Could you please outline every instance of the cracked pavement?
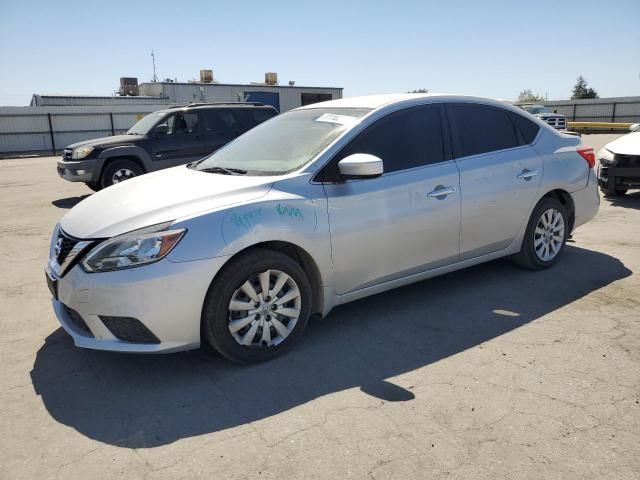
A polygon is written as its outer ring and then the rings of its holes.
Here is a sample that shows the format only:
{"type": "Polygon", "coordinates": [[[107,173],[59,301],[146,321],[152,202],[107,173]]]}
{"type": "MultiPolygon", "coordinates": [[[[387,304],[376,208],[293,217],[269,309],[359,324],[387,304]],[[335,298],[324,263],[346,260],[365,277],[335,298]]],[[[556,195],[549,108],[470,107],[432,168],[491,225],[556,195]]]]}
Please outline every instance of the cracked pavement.
{"type": "MultiPolygon", "coordinates": [[[[0,289],[0,409],[0,479],[143,478],[151,480],[191,478],[436,479],[639,479],[640,467],[640,191],[616,200],[603,199],[598,218],[576,231],[560,262],[548,272],[526,272],[503,260],[436,278],[339,307],[325,319],[312,321],[305,337],[290,354],[266,364],[240,368],[204,350],[160,356],[140,356],[79,350],[59,326],[52,311],[43,272],[52,227],[70,206],[89,193],[86,187],[57,179],[54,157],[0,160],[0,205],[3,212],[0,289]]],[[[584,136],[585,143],[598,148],[612,136],[584,136]]]]}

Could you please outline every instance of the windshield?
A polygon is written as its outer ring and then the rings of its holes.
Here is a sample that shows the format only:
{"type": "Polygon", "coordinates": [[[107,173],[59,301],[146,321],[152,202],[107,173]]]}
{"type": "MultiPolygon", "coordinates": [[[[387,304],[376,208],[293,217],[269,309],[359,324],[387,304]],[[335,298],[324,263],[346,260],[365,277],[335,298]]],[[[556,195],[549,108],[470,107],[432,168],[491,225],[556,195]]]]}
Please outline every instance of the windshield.
{"type": "Polygon", "coordinates": [[[523,109],[530,113],[536,115],[534,114],[549,113],[549,109],[544,106],[538,105],[526,105],[528,106],[523,106],[523,109]]]}
{"type": "Polygon", "coordinates": [[[143,135],[147,134],[152,127],[162,118],[167,115],[167,112],[154,112],[147,115],[133,125],[127,132],[127,134],[139,135],[143,135]]]}
{"type": "Polygon", "coordinates": [[[228,173],[245,173],[259,175],[275,175],[282,174],[298,169],[309,162],[340,135],[353,125],[361,117],[370,111],[369,109],[318,108],[292,111],[275,117],[250,130],[223,148],[193,166],[197,170],[221,173],[226,169],[228,173]]]}

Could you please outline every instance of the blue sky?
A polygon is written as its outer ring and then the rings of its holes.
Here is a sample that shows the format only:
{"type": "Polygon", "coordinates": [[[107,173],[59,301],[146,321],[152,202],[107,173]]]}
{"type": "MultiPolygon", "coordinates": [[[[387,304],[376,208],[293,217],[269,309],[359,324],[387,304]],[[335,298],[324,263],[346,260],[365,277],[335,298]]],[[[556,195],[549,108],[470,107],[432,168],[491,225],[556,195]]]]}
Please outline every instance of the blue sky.
{"type": "Polygon", "coordinates": [[[567,99],[579,73],[603,96],[640,95],[640,1],[575,1],[499,2],[490,0],[473,2],[382,1],[199,1],[55,1],[3,0],[0,9],[0,105],[27,105],[33,93],[91,94],[108,95],[117,88],[120,76],[136,76],[143,82],[152,77],[150,50],[155,49],[159,76],[186,81],[199,75],[200,68],[211,68],[219,82],[238,83],[263,80],[265,71],[277,71],[282,84],[294,79],[298,85],[342,86],[346,96],[426,88],[435,92],[470,94],[513,100],[521,89],[528,88],[554,99],[567,99]]]}

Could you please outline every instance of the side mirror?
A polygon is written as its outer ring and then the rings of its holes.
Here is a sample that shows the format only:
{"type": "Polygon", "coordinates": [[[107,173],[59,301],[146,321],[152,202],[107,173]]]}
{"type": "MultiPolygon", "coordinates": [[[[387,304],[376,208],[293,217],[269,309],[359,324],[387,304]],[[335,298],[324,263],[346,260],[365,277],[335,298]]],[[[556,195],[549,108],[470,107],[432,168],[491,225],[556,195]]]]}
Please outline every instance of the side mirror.
{"type": "Polygon", "coordinates": [[[635,123],[637,124],[632,124],[629,128],[629,129],[631,132],[635,132],[640,131],[640,123],[635,123]]]}
{"type": "Polygon", "coordinates": [[[161,124],[156,126],[153,130],[154,135],[158,136],[165,135],[167,134],[168,130],[168,125],[166,124],[161,124]]]}
{"type": "Polygon", "coordinates": [[[357,153],[348,156],[342,159],[338,164],[339,171],[341,175],[347,178],[372,178],[381,176],[384,172],[383,161],[378,157],[370,154],[357,153]]]}

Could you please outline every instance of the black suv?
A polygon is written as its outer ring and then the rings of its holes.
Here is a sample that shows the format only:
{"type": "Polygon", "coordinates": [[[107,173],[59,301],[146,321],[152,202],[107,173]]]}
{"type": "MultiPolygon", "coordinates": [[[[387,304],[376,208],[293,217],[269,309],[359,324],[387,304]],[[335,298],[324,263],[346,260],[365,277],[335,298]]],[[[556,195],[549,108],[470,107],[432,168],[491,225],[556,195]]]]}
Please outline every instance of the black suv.
{"type": "Polygon", "coordinates": [[[254,102],[194,104],[173,107],[151,113],[140,120],[124,135],[105,137],[73,144],[65,148],[63,157],[57,164],[58,173],[62,178],[74,182],[83,182],[96,191],[127,179],[153,171],[188,163],[207,156],[248,130],[278,114],[274,107],[254,102]]]}

